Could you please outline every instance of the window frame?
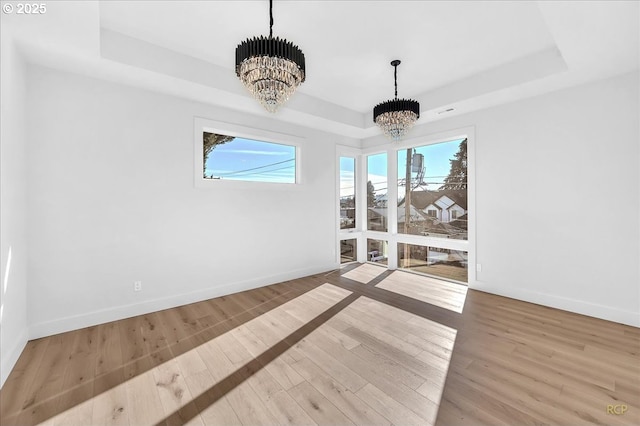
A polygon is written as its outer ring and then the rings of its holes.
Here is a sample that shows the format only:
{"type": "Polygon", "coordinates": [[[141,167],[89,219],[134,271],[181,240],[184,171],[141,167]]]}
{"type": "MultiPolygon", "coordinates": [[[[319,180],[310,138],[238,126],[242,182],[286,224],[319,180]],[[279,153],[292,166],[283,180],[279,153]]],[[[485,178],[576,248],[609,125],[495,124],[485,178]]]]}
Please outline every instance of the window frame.
{"type": "Polygon", "coordinates": [[[336,239],[336,260],[338,265],[341,265],[341,260],[340,245],[342,240],[357,239],[356,254],[356,262],[363,263],[366,259],[366,250],[362,242],[362,230],[363,222],[359,212],[363,209],[363,200],[359,193],[359,189],[362,185],[363,174],[362,153],[361,149],[355,147],[337,144],[335,156],[336,195],[335,200],[335,226],[337,238],[336,239]],[[356,209],[355,228],[349,228],[341,229],[340,224],[340,157],[354,158],[355,176],[355,183],[356,209]]]}
{"type": "Polygon", "coordinates": [[[357,190],[359,186],[358,181],[359,164],[358,163],[358,154],[350,153],[344,153],[338,152],[337,159],[338,185],[337,189],[338,197],[338,206],[340,221],[342,217],[341,212],[342,209],[340,204],[341,194],[342,175],[341,160],[344,158],[353,160],[354,174],[353,184],[354,186],[354,197],[355,201],[354,210],[355,213],[353,227],[342,228],[341,221],[338,226],[339,232],[344,233],[350,233],[357,232],[359,228],[358,223],[359,219],[358,214],[358,195],[357,190]]]}
{"type": "Polygon", "coordinates": [[[363,173],[364,179],[361,190],[364,191],[363,198],[365,206],[365,211],[362,217],[364,218],[363,227],[363,231],[381,234],[387,234],[391,232],[391,227],[389,213],[390,209],[388,205],[390,200],[389,195],[389,160],[390,152],[387,150],[379,150],[364,154],[363,157],[364,168],[363,173]],[[379,230],[369,229],[368,204],[367,205],[368,197],[369,167],[369,157],[377,156],[380,155],[385,155],[387,164],[386,170],[387,176],[387,217],[385,230],[379,230]]]}
{"type": "MultiPolygon", "coordinates": [[[[368,156],[386,152],[387,156],[388,191],[387,196],[389,200],[396,200],[398,184],[397,169],[398,153],[410,148],[447,142],[454,140],[467,138],[467,172],[469,179],[467,187],[468,240],[449,239],[429,236],[422,236],[398,233],[397,224],[397,209],[389,208],[388,213],[388,232],[374,231],[361,229],[362,238],[365,243],[367,239],[386,240],[388,253],[388,270],[398,269],[397,246],[403,243],[441,248],[445,249],[468,252],[468,260],[467,283],[461,283],[472,287],[477,281],[476,256],[475,201],[475,126],[468,126],[438,133],[413,137],[394,143],[390,143],[384,146],[379,145],[361,149],[362,164],[366,165],[368,156]]],[[[359,189],[360,198],[366,198],[366,176],[362,176],[365,181],[359,189]]],[[[364,212],[360,211],[361,220],[366,224],[366,208],[364,212]]],[[[359,262],[366,261],[366,252],[359,262]]]]}
{"type": "Polygon", "coordinates": [[[338,240],[339,248],[339,263],[341,266],[357,262],[358,260],[358,254],[359,248],[358,250],[359,238],[358,239],[357,236],[352,235],[352,238],[341,238],[338,240]],[[352,239],[355,243],[355,252],[352,260],[351,260],[344,262],[342,260],[342,242],[347,241],[352,241],[352,239]]]}
{"type": "Polygon", "coordinates": [[[298,189],[303,185],[301,169],[302,159],[302,146],[304,138],[295,135],[251,127],[243,125],[217,121],[199,117],[194,117],[194,184],[195,188],[205,189],[226,187],[237,189],[248,188],[273,189],[278,190],[287,189],[291,190],[298,189]],[[204,164],[203,151],[203,132],[222,134],[254,140],[260,142],[270,143],[295,147],[295,182],[291,183],[222,179],[205,179],[202,172],[204,164]]]}

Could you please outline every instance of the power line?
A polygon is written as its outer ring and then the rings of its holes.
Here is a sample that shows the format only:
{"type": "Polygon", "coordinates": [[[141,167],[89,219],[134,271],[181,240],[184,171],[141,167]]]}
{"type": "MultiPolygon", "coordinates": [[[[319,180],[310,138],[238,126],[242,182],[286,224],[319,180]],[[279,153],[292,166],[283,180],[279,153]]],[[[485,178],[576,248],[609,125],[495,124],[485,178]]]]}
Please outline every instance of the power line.
{"type": "Polygon", "coordinates": [[[293,168],[296,166],[294,165],[290,166],[288,166],[274,169],[262,171],[257,174],[264,174],[276,171],[288,169],[293,168]]]}
{"type": "MultiPolygon", "coordinates": [[[[415,189],[417,186],[426,185],[433,185],[456,184],[467,184],[467,181],[461,180],[455,180],[457,181],[452,181],[446,182],[442,181],[432,182],[421,182],[417,183],[414,187],[415,189]]],[[[403,178],[398,184],[398,187],[405,187],[405,183],[403,178]]],[[[353,189],[356,187],[354,186],[349,186],[347,187],[343,187],[339,188],[342,190],[353,189]]],[[[381,191],[389,188],[376,188],[375,191],[381,191]]],[[[387,183],[385,182],[378,182],[381,183],[387,183]]]]}
{"type": "Polygon", "coordinates": [[[295,161],[295,158],[291,158],[293,159],[290,159],[265,165],[253,168],[242,170],[219,174],[221,176],[227,176],[246,172],[260,169],[268,167],[275,165],[286,163],[291,161],[295,161]]]}

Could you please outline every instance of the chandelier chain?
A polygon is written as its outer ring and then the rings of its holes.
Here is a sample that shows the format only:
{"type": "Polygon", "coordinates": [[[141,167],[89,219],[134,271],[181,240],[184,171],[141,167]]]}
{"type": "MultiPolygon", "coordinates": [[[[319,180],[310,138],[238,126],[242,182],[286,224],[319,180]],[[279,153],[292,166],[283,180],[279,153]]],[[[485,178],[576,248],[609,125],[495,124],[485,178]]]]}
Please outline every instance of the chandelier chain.
{"type": "Polygon", "coordinates": [[[398,99],[397,94],[398,93],[397,88],[397,68],[398,64],[395,64],[394,67],[394,75],[395,93],[395,97],[396,101],[398,99]]]}
{"type": "Polygon", "coordinates": [[[273,30],[272,30],[274,22],[273,15],[273,0],[270,0],[270,29],[269,38],[272,38],[273,30]]]}

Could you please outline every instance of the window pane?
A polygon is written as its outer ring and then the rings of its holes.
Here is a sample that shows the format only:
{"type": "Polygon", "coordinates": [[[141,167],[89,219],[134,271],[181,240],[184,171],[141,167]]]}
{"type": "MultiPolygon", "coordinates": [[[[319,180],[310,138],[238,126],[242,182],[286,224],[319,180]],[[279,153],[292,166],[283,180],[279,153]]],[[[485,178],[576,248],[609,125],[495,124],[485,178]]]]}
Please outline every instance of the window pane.
{"type": "Polygon", "coordinates": [[[340,229],[344,229],[355,228],[356,209],[355,200],[355,159],[348,157],[340,157],[340,229]]]}
{"type": "Polygon", "coordinates": [[[382,240],[367,239],[367,261],[387,265],[388,251],[387,242],[382,240]]]}
{"type": "Polygon", "coordinates": [[[204,166],[203,179],[220,179],[265,182],[282,183],[295,183],[296,169],[296,150],[294,146],[285,145],[207,132],[203,132],[203,162],[204,166]]]}
{"type": "Polygon", "coordinates": [[[357,239],[350,239],[348,240],[341,240],[340,244],[341,256],[341,264],[351,262],[357,260],[357,239]]]}
{"type": "Polygon", "coordinates": [[[367,157],[367,230],[387,231],[387,206],[388,202],[387,195],[387,153],[372,155],[367,157]]]}
{"type": "Polygon", "coordinates": [[[419,272],[447,279],[466,283],[468,274],[468,256],[467,252],[425,246],[406,244],[398,244],[398,264],[399,268],[416,272],[419,272]]]}
{"type": "Polygon", "coordinates": [[[467,139],[462,139],[398,151],[398,233],[421,235],[467,240],[467,139]]]}

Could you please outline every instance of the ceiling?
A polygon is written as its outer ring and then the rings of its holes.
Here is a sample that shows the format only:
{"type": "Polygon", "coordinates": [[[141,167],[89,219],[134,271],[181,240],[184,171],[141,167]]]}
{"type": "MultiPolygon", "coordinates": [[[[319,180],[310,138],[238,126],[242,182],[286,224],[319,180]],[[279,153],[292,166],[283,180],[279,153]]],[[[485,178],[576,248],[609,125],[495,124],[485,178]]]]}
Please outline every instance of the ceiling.
{"type": "MultiPolygon", "coordinates": [[[[370,115],[374,104],[393,98],[393,69],[389,64],[394,58],[403,60],[398,69],[398,96],[416,99],[422,104],[421,126],[435,120],[639,69],[639,2],[469,1],[275,1],[274,6],[274,34],[297,44],[306,55],[307,79],[288,103],[272,118],[293,122],[361,139],[379,135],[370,115]]],[[[30,61],[40,64],[258,114],[269,115],[253,101],[234,75],[234,51],[237,44],[249,37],[269,34],[268,1],[128,1],[72,1],[48,3],[47,14],[28,21],[16,15],[2,15],[2,24],[8,23],[30,61]]]]}

